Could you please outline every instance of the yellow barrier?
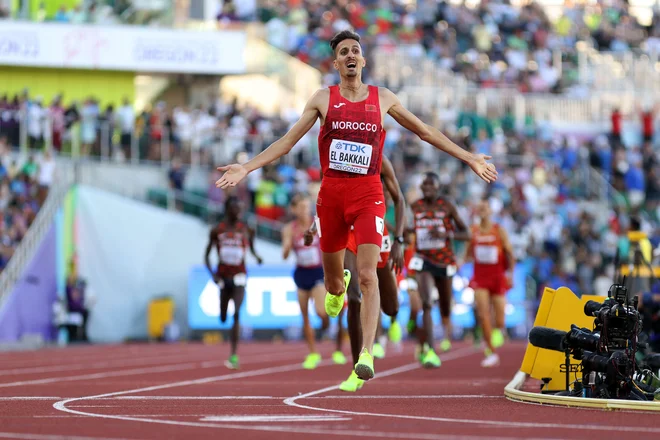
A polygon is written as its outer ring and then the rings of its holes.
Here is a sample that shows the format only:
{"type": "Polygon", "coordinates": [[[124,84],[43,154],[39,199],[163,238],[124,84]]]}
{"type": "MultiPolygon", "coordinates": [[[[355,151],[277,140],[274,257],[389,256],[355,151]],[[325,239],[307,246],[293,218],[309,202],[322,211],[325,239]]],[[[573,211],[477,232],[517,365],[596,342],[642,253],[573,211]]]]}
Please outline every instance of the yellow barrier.
{"type": "Polygon", "coordinates": [[[165,326],[173,321],[174,317],[175,304],[173,299],[168,297],[163,298],[158,298],[151,301],[148,308],[148,335],[150,339],[158,339],[163,337],[164,335],[165,326]]]}
{"type": "MultiPolygon", "coordinates": [[[[569,331],[572,324],[592,329],[594,318],[586,316],[583,311],[584,305],[587,301],[592,300],[602,302],[606,298],[602,296],[586,295],[579,299],[569,288],[561,287],[556,290],[547,287],[544,291],[534,324],[534,326],[543,326],[565,331],[569,331]]],[[[565,389],[565,353],[535,347],[528,343],[524,359],[520,370],[536,379],[551,378],[547,390],[557,391],[565,389]]],[[[570,369],[572,381],[582,378],[578,367],[579,361],[571,359],[570,369]]]]}

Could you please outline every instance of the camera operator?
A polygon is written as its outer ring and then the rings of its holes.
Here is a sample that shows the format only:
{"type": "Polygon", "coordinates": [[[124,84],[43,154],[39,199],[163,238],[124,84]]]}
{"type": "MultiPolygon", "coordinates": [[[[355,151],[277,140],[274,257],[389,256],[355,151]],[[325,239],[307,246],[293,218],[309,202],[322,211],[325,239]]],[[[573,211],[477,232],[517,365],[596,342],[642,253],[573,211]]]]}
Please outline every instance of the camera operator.
{"type": "Polygon", "coordinates": [[[645,292],[639,296],[639,310],[643,317],[643,327],[642,332],[648,336],[648,342],[650,351],[657,353],[660,353],[660,282],[655,282],[649,291],[645,292]]]}
{"type": "Polygon", "coordinates": [[[649,278],[651,274],[646,275],[653,258],[653,252],[652,245],[646,233],[642,229],[640,217],[634,216],[630,218],[630,223],[627,234],[619,238],[617,249],[617,256],[619,260],[620,267],[632,267],[629,273],[630,284],[628,288],[633,295],[637,295],[650,290],[650,285],[649,278]]]}

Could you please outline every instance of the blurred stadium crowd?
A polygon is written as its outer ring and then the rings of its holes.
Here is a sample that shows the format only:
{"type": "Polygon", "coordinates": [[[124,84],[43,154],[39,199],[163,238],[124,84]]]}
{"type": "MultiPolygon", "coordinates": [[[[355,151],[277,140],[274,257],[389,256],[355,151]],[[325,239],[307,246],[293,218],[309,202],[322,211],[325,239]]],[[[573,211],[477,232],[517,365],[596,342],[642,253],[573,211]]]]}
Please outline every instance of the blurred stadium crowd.
{"type": "MultiPolygon", "coordinates": [[[[642,121],[641,142],[621,143],[621,114],[613,112],[611,130],[596,136],[564,135],[528,117],[524,127],[517,127],[511,112],[487,118],[465,108],[442,129],[458,144],[471,151],[492,154],[500,172],[500,181],[487,188],[458,163],[450,161],[387,119],[386,153],[393,161],[400,183],[410,202],[416,197],[422,171],[438,170],[467,222],[475,222],[474,201],[487,196],[498,219],[510,233],[518,260],[533,258],[539,293],[545,285],[566,285],[582,293],[605,294],[613,273],[618,238],[628,231],[632,216],[639,217],[655,248],[660,244],[660,171],[658,161],[657,111],[647,109],[624,117],[642,121]],[[606,214],[596,202],[599,197],[610,201],[606,214]]],[[[327,40],[336,32],[351,26],[362,34],[366,48],[405,45],[413,55],[426,56],[483,87],[516,86],[520,92],[559,92],[571,86],[577,75],[576,46],[584,41],[601,50],[616,51],[640,50],[649,54],[660,54],[660,12],[656,9],[649,25],[641,25],[630,12],[628,2],[616,0],[603,4],[567,4],[553,21],[536,2],[515,8],[507,1],[485,1],[475,8],[436,0],[419,0],[416,7],[396,1],[263,0],[224,0],[216,17],[221,26],[240,20],[265,23],[269,43],[320,69],[328,84],[335,80],[327,40]],[[553,67],[555,49],[561,53],[561,76],[553,67]]],[[[168,174],[171,189],[183,193],[192,190],[209,204],[220,208],[227,195],[213,185],[219,176],[213,166],[229,159],[247,160],[284,134],[298,116],[293,111],[269,117],[252,108],[216,99],[202,107],[173,107],[161,101],[138,114],[127,99],[118,108],[103,105],[91,97],[83,102],[68,102],[65,97],[48,102],[27,92],[16,96],[6,96],[0,88],[0,146],[17,147],[23,135],[30,148],[50,147],[63,156],[75,150],[88,157],[107,157],[119,161],[172,161],[168,174]],[[186,181],[189,165],[208,169],[205,185],[186,181]]],[[[288,218],[287,203],[294,192],[318,188],[320,177],[316,147],[317,125],[282,162],[249,175],[247,185],[236,190],[258,216],[278,222],[288,218]]],[[[20,168],[2,163],[0,201],[8,207],[1,226],[3,262],[39,207],[38,189],[53,178],[52,158],[37,164],[35,158],[20,168]]],[[[86,22],[95,22],[90,13],[100,8],[116,18],[123,15],[103,2],[82,2],[86,22]]],[[[76,11],[64,10],[42,16],[42,20],[79,22],[76,11]]]]}
{"type": "MultiPolygon", "coordinates": [[[[570,285],[577,291],[604,291],[596,284],[600,278],[611,280],[618,237],[627,232],[631,214],[641,216],[644,230],[649,233],[654,248],[660,244],[660,183],[657,136],[638,145],[624,146],[613,133],[605,133],[593,138],[560,135],[542,124],[527,124],[523,130],[514,130],[511,114],[489,120],[469,112],[461,112],[454,124],[443,128],[454,141],[469,150],[493,155],[501,176],[496,184],[486,187],[457,162],[450,161],[389,120],[386,147],[409,202],[417,198],[421,174],[428,170],[439,170],[449,193],[456,201],[467,222],[475,221],[474,201],[488,196],[498,219],[509,231],[518,259],[535,258],[538,284],[570,285]],[[612,208],[605,214],[589,210],[599,191],[609,192],[612,208]],[[594,178],[603,187],[594,191],[594,178]]],[[[24,113],[29,146],[38,148],[48,143],[63,154],[70,153],[72,139],[79,138],[85,154],[91,157],[102,155],[102,143],[106,144],[106,154],[118,161],[131,160],[133,138],[138,146],[139,159],[152,161],[173,158],[168,174],[171,189],[185,193],[188,189],[207,198],[205,202],[221,208],[227,194],[213,186],[219,175],[214,169],[218,154],[244,160],[260,151],[285,132],[294,121],[279,117],[267,118],[252,108],[244,108],[219,100],[207,109],[169,108],[163,102],[140,114],[135,114],[129,102],[117,109],[103,109],[91,98],[79,108],[75,104],[64,108],[57,99],[48,107],[26,94],[16,100],[0,98],[0,113],[4,116],[0,121],[0,137],[6,145],[13,145],[20,128],[20,115],[24,113]],[[188,166],[196,159],[199,166],[208,170],[206,187],[186,183],[188,166]]],[[[290,196],[297,191],[314,191],[321,179],[315,146],[318,124],[283,162],[251,174],[246,185],[236,190],[258,216],[276,221],[286,221],[290,196]]],[[[9,194],[8,206],[14,206],[13,214],[5,217],[5,236],[15,243],[38,204],[34,198],[38,186],[46,184],[52,173],[31,159],[20,171],[3,166],[3,194],[9,194]]]]}

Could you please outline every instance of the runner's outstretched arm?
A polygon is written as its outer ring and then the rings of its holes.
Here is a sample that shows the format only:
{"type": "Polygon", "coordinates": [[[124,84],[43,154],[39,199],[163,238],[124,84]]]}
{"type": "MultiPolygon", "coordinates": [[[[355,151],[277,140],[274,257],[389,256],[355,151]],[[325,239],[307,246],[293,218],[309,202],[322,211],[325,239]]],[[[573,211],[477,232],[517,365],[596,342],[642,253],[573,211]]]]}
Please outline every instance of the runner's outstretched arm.
{"type": "Polygon", "coordinates": [[[387,88],[380,88],[381,100],[381,105],[385,105],[389,114],[402,126],[415,134],[422,140],[468,164],[473,171],[481,178],[485,181],[490,183],[497,180],[497,172],[494,165],[487,162],[492,157],[481,154],[474,154],[467,151],[458,146],[438,130],[430,125],[426,124],[403,106],[396,95],[387,88]]]}
{"type": "Polygon", "coordinates": [[[223,188],[236,186],[244,177],[251,172],[273,162],[289,152],[304,135],[310,130],[317,120],[319,116],[319,99],[320,91],[317,91],[310,99],[307,103],[300,118],[284,136],[272,144],[266,149],[255,157],[243,165],[239,164],[235,164],[218,167],[217,170],[225,172],[221,178],[216,182],[216,187],[223,188]]]}

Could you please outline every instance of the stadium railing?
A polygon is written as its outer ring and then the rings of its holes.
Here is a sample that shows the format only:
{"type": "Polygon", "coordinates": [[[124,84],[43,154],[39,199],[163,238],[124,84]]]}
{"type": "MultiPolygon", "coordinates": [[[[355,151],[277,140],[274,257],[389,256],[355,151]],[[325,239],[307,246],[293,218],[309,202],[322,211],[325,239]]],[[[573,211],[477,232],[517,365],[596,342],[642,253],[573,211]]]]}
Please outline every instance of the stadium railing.
{"type": "Polygon", "coordinates": [[[75,168],[71,168],[58,170],[57,178],[49,190],[48,195],[43,205],[39,210],[36,217],[23,238],[18,245],[4,270],[0,274],[0,309],[11,291],[14,285],[20,278],[27,264],[29,264],[45,235],[52,227],[54,218],[69,189],[75,180],[75,168]]]}

